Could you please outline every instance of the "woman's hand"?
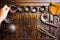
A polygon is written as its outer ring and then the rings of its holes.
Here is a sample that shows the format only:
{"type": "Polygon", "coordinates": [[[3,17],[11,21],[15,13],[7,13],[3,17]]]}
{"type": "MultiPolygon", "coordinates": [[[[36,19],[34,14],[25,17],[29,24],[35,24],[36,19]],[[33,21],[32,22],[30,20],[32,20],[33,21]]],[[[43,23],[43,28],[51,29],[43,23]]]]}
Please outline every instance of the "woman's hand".
{"type": "Polygon", "coordinates": [[[0,10],[0,23],[6,18],[10,8],[6,5],[0,10]]]}

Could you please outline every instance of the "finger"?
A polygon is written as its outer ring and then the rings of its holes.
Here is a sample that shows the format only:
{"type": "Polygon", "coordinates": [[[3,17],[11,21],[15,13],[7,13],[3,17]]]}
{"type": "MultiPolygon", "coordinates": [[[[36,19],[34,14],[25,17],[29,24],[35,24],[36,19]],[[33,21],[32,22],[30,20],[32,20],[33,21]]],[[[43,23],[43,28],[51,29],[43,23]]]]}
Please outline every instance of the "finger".
{"type": "Polygon", "coordinates": [[[6,13],[8,13],[10,8],[8,7],[7,6],[6,13]]]}
{"type": "Polygon", "coordinates": [[[3,11],[5,11],[7,7],[7,6],[6,4],[3,8],[3,11]]]}

